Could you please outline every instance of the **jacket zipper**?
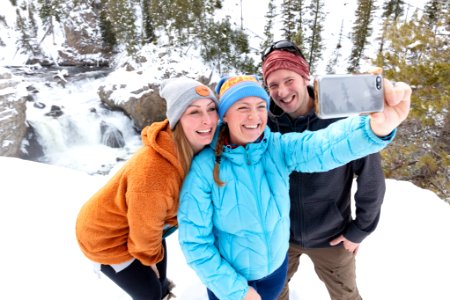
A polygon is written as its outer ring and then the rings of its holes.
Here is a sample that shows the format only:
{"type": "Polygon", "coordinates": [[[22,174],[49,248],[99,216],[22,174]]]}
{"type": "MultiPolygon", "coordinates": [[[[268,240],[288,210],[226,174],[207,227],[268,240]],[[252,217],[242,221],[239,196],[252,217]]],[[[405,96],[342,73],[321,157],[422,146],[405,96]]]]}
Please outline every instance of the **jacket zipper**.
{"type": "MultiPolygon", "coordinates": [[[[256,177],[251,175],[254,194],[257,196],[257,202],[256,204],[258,208],[258,213],[261,224],[265,224],[265,220],[261,211],[261,196],[255,191],[259,190],[256,187],[256,177]]],[[[266,230],[266,226],[263,225],[263,233],[266,247],[267,251],[267,255],[268,263],[271,263],[271,251],[267,237],[266,230]]],[[[247,149],[245,149],[246,151],[245,156],[248,168],[250,172],[248,173],[254,175],[254,170],[255,172],[254,166],[251,165],[251,163],[247,149]]],[[[268,264],[266,272],[270,271],[270,267],[268,264]]]]}

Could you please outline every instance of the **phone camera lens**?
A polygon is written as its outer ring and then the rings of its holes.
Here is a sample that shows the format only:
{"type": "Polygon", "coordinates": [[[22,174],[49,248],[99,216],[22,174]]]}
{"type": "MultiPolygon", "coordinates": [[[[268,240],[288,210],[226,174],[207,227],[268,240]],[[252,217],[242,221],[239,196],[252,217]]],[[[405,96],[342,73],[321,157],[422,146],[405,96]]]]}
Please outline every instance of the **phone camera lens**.
{"type": "Polygon", "coordinates": [[[376,79],[376,87],[379,91],[381,89],[382,81],[382,80],[381,76],[377,76],[376,79]]]}

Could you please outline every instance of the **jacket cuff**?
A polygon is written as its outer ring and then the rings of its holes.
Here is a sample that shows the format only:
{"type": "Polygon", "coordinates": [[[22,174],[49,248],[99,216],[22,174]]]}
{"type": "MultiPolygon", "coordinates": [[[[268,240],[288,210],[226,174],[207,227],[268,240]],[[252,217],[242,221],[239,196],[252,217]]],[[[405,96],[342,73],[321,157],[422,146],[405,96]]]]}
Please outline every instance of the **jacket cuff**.
{"type": "Polygon", "coordinates": [[[379,144],[387,144],[391,142],[394,138],[396,134],[397,130],[397,128],[394,129],[391,133],[386,136],[380,137],[376,135],[373,131],[370,126],[370,119],[367,115],[363,117],[363,122],[365,122],[364,126],[364,130],[368,136],[374,143],[379,144]]]}
{"type": "Polygon", "coordinates": [[[357,227],[354,223],[351,223],[347,229],[344,234],[344,237],[354,243],[361,243],[370,233],[363,231],[357,227]]]}

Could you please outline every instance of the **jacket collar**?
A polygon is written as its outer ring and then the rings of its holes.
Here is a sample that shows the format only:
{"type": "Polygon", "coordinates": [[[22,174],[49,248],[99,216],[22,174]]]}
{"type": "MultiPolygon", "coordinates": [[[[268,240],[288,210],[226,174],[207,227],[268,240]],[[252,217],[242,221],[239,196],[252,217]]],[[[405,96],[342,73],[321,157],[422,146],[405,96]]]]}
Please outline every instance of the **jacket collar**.
{"type": "MultiPolygon", "coordinates": [[[[223,146],[222,157],[222,162],[225,157],[226,158],[233,163],[241,165],[244,164],[254,164],[259,162],[267,149],[268,141],[271,135],[270,130],[267,125],[261,137],[257,141],[250,143],[245,146],[241,146],[227,145],[223,146]]],[[[224,124],[220,124],[217,130],[214,138],[210,146],[215,153],[215,148],[217,144],[218,137],[218,133],[224,124]]]]}

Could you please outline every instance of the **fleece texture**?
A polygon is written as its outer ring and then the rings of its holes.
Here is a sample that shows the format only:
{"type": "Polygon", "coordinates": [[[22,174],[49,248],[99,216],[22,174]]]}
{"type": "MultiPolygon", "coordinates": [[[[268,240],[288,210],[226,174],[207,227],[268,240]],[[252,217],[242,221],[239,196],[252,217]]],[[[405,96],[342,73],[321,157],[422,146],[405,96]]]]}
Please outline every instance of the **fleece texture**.
{"type": "Polygon", "coordinates": [[[144,128],[141,134],[143,145],[109,181],[83,205],[79,213],[76,224],[76,236],[82,252],[92,261],[103,264],[118,264],[136,258],[145,265],[155,264],[163,259],[164,253],[162,242],[162,234],[164,225],[177,225],[177,211],[179,204],[179,191],[185,175],[177,156],[175,144],[168,120],[157,122],[144,128]]]}

